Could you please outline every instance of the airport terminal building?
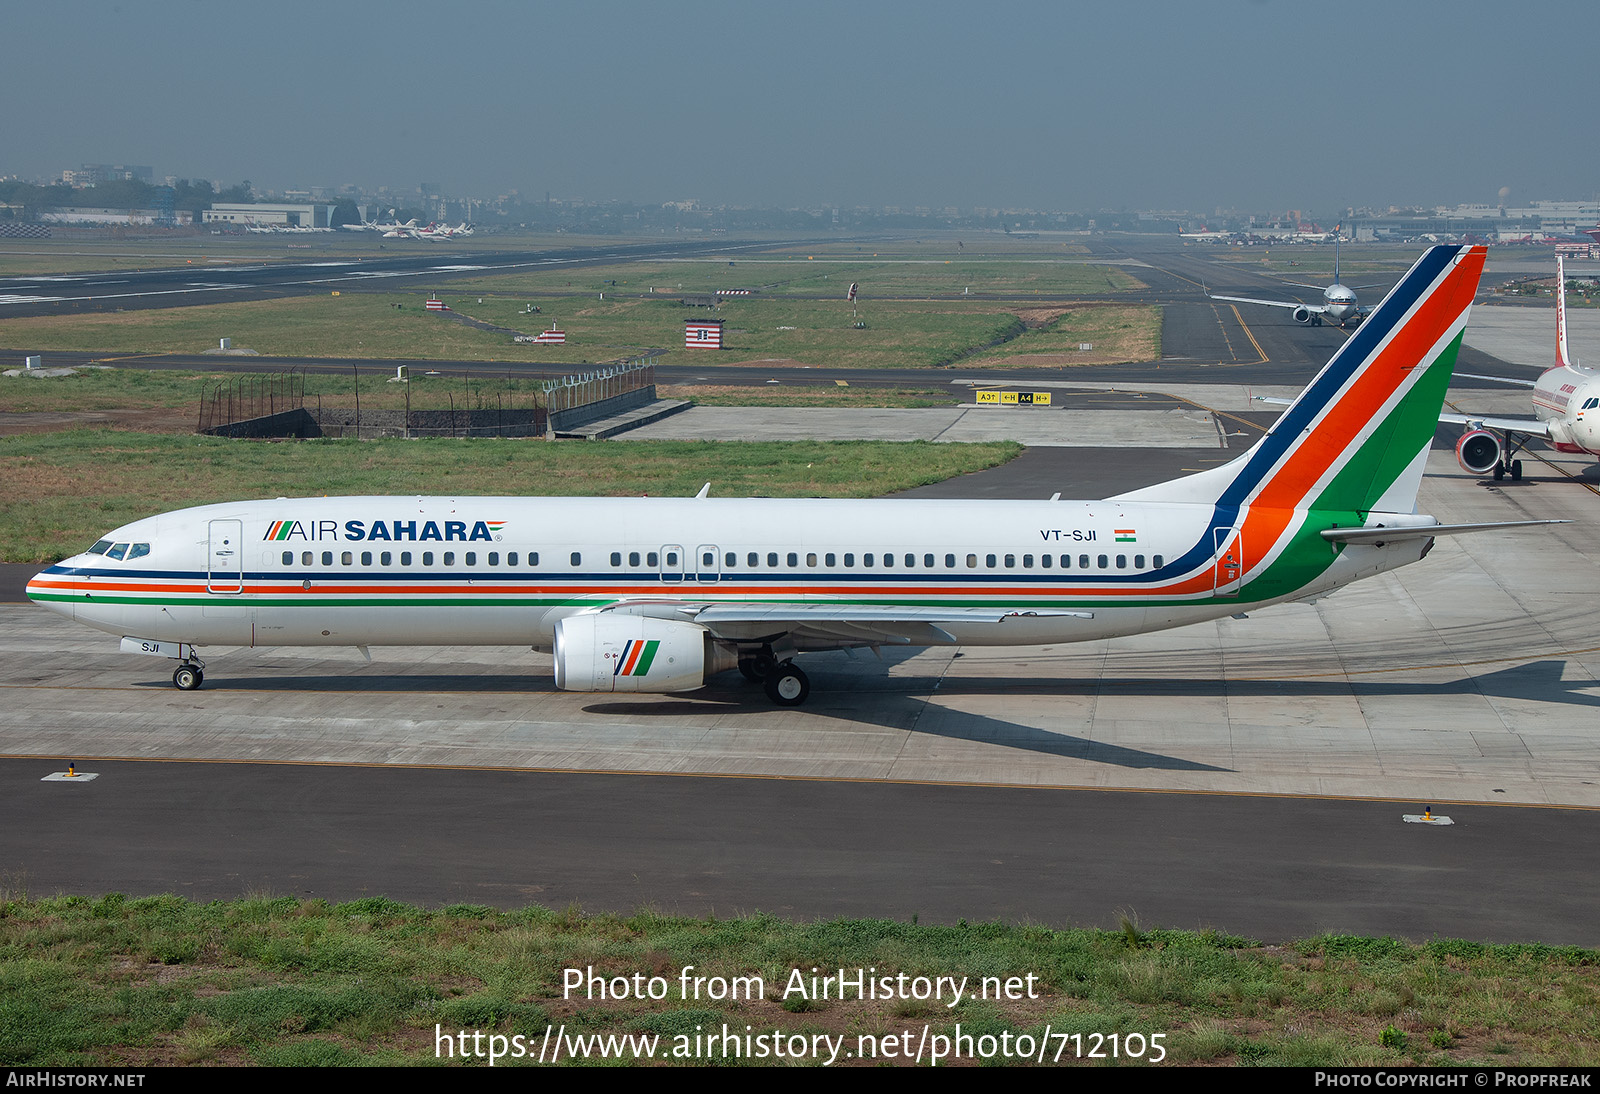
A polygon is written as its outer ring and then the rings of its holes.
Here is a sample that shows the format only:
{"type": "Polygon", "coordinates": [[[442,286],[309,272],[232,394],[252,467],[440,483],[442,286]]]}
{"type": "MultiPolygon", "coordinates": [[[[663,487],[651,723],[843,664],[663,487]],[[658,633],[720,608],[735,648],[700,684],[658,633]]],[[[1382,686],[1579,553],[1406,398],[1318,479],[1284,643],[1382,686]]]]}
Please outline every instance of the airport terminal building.
{"type": "Polygon", "coordinates": [[[203,212],[202,219],[204,224],[244,227],[330,228],[334,206],[321,204],[225,203],[215,203],[203,212]]]}

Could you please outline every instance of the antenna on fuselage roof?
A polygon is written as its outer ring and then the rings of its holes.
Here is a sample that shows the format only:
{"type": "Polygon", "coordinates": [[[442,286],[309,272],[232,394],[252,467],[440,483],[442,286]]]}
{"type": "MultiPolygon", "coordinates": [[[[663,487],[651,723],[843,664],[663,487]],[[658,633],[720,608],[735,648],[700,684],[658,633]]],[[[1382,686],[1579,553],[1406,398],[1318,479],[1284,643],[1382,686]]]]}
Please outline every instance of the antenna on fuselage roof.
{"type": "Polygon", "coordinates": [[[707,498],[710,490],[711,482],[706,482],[695,496],[695,500],[703,500],[707,498]]]}

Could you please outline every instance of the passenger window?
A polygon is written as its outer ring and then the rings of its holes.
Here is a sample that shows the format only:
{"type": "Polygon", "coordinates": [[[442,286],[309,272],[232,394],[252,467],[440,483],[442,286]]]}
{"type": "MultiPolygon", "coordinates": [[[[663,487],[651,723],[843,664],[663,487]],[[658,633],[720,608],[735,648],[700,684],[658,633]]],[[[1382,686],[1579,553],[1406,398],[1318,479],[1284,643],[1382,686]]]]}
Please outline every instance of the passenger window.
{"type": "Polygon", "coordinates": [[[1121,569],[1126,568],[1127,564],[1127,556],[1122,554],[1116,555],[1116,568],[1121,569]]]}
{"type": "Polygon", "coordinates": [[[817,553],[811,552],[806,554],[806,566],[816,568],[818,561],[817,553]]]}
{"type": "Polygon", "coordinates": [[[1034,564],[1034,556],[1030,554],[1025,554],[1023,557],[1023,568],[1032,569],[1034,564]]]}
{"type": "Polygon", "coordinates": [[[747,555],[747,568],[754,569],[759,566],[759,554],[755,552],[749,552],[747,555]]]}
{"type": "MultiPolygon", "coordinates": [[[[1079,555],[1079,562],[1078,564],[1080,569],[1089,569],[1091,564],[1090,556],[1086,554],[1079,555]]],[[[1105,564],[1102,560],[1102,566],[1105,564]]]]}
{"type": "Polygon", "coordinates": [[[372,566],[373,556],[371,551],[362,552],[361,563],[364,567],[372,566]]]}
{"type": "Polygon", "coordinates": [[[1158,569],[1163,566],[1163,555],[1154,555],[1152,558],[1153,567],[1158,569]]]}
{"type": "MultiPolygon", "coordinates": [[[[572,552],[570,556],[570,565],[578,568],[581,564],[581,552],[572,552]]],[[[669,562],[675,562],[675,558],[669,556],[669,562]]]]}
{"type": "Polygon", "coordinates": [[[128,545],[125,543],[116,543],[106,553],[107,557],[120,561],[124,558],[128,545]]]}
{"type": "MultiPolygon", "coordinates": [[[[506,564],[510,567],[515,567],[518,563],[518,552],[508,552],[506,556],[506,564]]],[[[538,555],[534,554],[530,556],[530,565],[536,564],[538,555]]]]}
{"type": "Polygon", "coordinates": [[[333,553],[330,551],[323,551],[321,558],[321,562],[324,567],[331,567],[333,564],[333,553]]]}
{"type": "Polygon", "coordinates": [[[314,557],[312,552],[307,551],[302,553],[301,561],[302,566],[309,567],[313,565],[314,557]]]}
{"type": "Polygon", "coordinates": [[[1134,567],[1137,569],[1141,569],[1145,568],[1145,556],[1141,555],[1134,555],[1134,567]]]}
{"type": "Polygon", "coordinates": [[[1016,564],[1016,556],[1012,554],[1007,554],[1005,557],[1005,568],[1015,568],[1016,564]]]}
{"type": "Polygon", "coordinates": [[[282,564],[285,566],[291,566],[293,563],[293,552],[289,551],[282,552],[282,564]]]}
{"type": "Polygon", "coordinates": [[[489,552],[487,556],[488,565],[492,567],[499,565],[499,552],[489,552]]]}
{"type": "MultiPolygon", "coordinates": [[[[646,565],[653,570],[659,566],[659,556],[658,552],[647,552],[646,559],[646,565]]],[[[537,564],[537,554],[530,556],[532,560],[531,564],[537,564]]]]}
{"type": "Polygon", "coordinates": [[[380,553],[380,564],[385,567],[392,565],[392,552],[385,551],[380,553]]]}
{"type": "Polygon", "coordinates": [[[666,554],[666,563],[669,568],[676,568],[679,564],[677,551],[668,551],[666,554]]]}
{"type": "Polygon", "coordinates": [[[1040,561],[1041,567],[1046,569],[1051,568],[1053,556],[1046,554],[1040,556],[1040,561]]]}
{"type": "Polygon", "coordinates": [[[786,559],[788,567],[797,568],[798,566],[798,554],[795,552],[789,552],[786,559]]]}
{"type": "Polygon", "coordinates": [[[430,551],[428,552],[423,552],[421,560],[423,566],[432,566],[434,563],[434,554],[430,551]]]}
{"type": "Polygon", "coordinates": [[[1108,556],[1103,554],[1098,556],[1098,568],[1103,569],[1108,568],[1108,556]]]}
{"type": "Polygon", "coordinates": [[[408,551],[400,553],[401,566],[408,566],[412,565],[412,553],[408,551]]]}
{"type": "Polygon", "coordinates": [[[702,569],[709,570],[715,566],[715,556],[714,552],[708,551],[702,553],[702,569]]]}
{"type": "Polygon", "coordinates": [[[769,552],[767,555],[767,566],[770,568],[776,568],[779,564],[779,557],[777,553],[773,552],[769,552]]]}
{"type": "Polygon", "coordinates": [[[853,568],[855,563],[855,555],[852,553],[845,553],[843,557],[843,563],[846,568],[853,568]]]}
{"type": "Polygon", "coordinates": [[[628,558],[630,567],[638,567],[641,563],[641,557],[639,552],[630,552],[628,558]]]}
{"type": "Polygon", "coordinates": [[[934,554],[924,554],[923,562],[924,568],[933,568],[936,564],[934,554]]]}
{"type": "Polygon", "coordinates": [[[827,553],[824,559],[824,563],[828,568],[832,568],[836,566],[836,555],[833,553],[827,553]]]}
{"type": "Polygon", "coordinates": [[[966,563],[968,568],[977,568],[977,555],[968,553],[966,563]]]}
{"type": "Polygon", "coordinates": [[[997,556],[994,554],[987,554],[985,557],[986,567],[991,569],[996,567],[997,563],[997,556]]]}
{"type": "Polygon", "coordinates": [[[476,552],[467,552],[464,557],[465,565],[471,567],[476,565],[476,552]]]}
{"type": "MultiPolygon", "coordinates": [[[[540,561],[540,556],[538,551],[528,552],[527,565],[531,567],[535,567],[539,565],[540,561]]],[[[515,558],[513,554],[512,560],[512,564],[515,565],[515,558]]]]}
{"type": "Polygon", "coordinates": [[[620,552],[612,552],[610,555],[610,564],[614,567],[620,567],[622,563],[622,556],[620,552]]]}
{"type": "Polygon", "coordinates": [[[956,556],[953,554],[946,554],[944,564],[947,569],[952,569],[956,567],[956,556]]]}
{"type": "Polygon", "coordinates": [[[863,556],[863,565],[866,567],[872,567],[875,562],[875,555],[872,553],[865,553],[863,556]]]}
{"type": "Polygon", "coordinates": [[[729,569],[737,567],[737,553],[730,551],[725,553],[725,566],[729,569]]]}
{"type": "Polygon", "coordinates": [[[354,561],[354,557],[352,552],[346,551],[341,554],[341,564],[345,566],[353,565],[354,561]]]}

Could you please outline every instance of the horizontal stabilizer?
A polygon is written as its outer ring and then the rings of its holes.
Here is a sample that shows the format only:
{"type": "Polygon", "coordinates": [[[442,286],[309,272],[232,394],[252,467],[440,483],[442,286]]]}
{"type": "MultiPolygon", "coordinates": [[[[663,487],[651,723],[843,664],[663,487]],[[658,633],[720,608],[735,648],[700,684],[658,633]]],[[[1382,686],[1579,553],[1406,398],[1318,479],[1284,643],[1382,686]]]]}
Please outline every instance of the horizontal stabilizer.
{"type": "Polygon", "coordinates": [[[1566,520],[1529,520],[1521,521],[1445,525],[1441,524],[1401,527],[1336,528],[1323,530],[1320,534],[1325,540],[1341,543],[1374,544],[1410,539],[1543,525],[1571,523],[1566,520]]]}

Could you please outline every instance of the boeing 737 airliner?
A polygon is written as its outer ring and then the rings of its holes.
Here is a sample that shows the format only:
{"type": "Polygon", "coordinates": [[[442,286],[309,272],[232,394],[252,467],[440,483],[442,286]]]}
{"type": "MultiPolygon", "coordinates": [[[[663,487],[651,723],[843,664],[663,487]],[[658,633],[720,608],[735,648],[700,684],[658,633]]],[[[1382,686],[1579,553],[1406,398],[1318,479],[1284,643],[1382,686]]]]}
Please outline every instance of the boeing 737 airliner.
{"type": "Polygon", "coordinates": [[[885,646],[1054,644],[1175,627],[1318,594],[1422,559],[1438,535],[1533,523],[1446,526],[1415,512],[1415,496],[1486,253],[1480,246],[1429,249],[1254,448],[1219,468],[1100,501],[740,500],[685,498],[380,497],[285,499],[207,505],[135,521],[32,579],[27,592],[39,604],[123,639],[123,649],[178,659],[173,683],[186,690],[202,684],[202,646],[523,645],[554,653],[556,686],[577,691],[678,692],[699,688],[715,673],[738,667],[782,706],[804,702],[810,683],[793,658],[807,651],[885,646]]]}

